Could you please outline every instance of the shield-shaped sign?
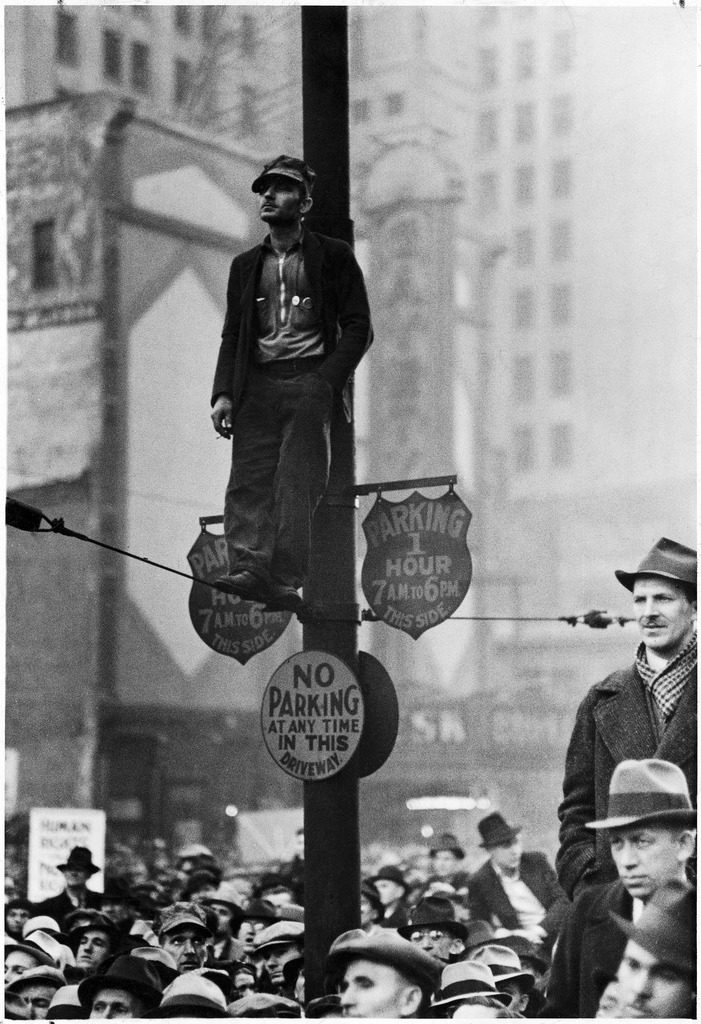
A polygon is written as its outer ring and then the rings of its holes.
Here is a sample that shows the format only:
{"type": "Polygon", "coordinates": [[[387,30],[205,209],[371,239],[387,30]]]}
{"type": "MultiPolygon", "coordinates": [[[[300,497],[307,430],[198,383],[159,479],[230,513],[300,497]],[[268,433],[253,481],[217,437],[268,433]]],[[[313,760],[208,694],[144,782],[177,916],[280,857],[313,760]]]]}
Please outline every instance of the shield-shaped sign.
{"type": "MultiPolygon", "coordinates": [[[[254,655],[268,648],[283,634],[293,614],[288,611],[266,611],[263,605],[224,592],[202,583],[194,582],[190,591],[189,612],[194,628],[202,640],[217,653],[231,657],[244,664],[254,655]]],[[[212,534],[203,528],[187,556],[195,579],[212,582],[228,570],[226,541],[223,535],[212,534]]]]}
{"type": "Polygon", "coordinates": [[[473,515],[452,488],[441,497],[432,500],[416,492],[402,501],[390,502],[380,495],[363,523],[367,549],[362,571],[362,588],[371,609],[385,624],[406,632],[415,639],[426,630],[450,617],[464,599],[471,581],[472,564],[465,538],[473,515]]]}

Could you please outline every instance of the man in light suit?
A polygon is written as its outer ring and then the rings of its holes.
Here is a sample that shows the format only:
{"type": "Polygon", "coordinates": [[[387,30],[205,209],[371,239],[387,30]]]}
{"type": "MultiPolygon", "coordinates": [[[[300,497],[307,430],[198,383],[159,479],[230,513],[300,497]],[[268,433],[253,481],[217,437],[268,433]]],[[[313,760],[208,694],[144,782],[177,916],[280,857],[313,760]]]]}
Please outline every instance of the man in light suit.
{"type": "Polygon", "coordinates": [[[471,918],[486,920],[495,928],[495,942],[502,937],[515,934],[520,935],[539,946],[550,947],[555,939],[568,907],[566,896],[558,884],[554,870],[542,852],[523,852],[519,827],[511,827],[497,811],[480,820],[477,826],[483,841],[479,844],[487,851],[488,859],[469,880],[468,906],[471,918]]]}
{"type": "Polygon", "coordinates": [[[616,873],[608,844],[599,832],[594,836],[585,823],[605,817],[610,782],[616,765],[626,759],[660,758],[679,765],[686,776],[693,800],[697,789],[697,681],[696,602],[697,552],[677,542],[661,537],[634,572],[615,570],[616,579],[633,594],[634,611],[641,637],[633,666],[616,672],[591,688],[579,707],[566,758],[562,801],[559,808],[560,846],[555,862],[560,883],[571,898],[588,885],[614,881],[616,873]]]}

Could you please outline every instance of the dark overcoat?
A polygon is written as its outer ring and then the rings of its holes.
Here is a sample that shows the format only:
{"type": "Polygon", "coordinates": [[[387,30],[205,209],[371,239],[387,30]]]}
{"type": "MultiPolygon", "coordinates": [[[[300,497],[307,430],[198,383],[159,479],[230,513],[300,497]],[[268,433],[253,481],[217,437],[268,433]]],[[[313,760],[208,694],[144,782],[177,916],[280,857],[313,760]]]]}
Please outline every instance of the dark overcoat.
{"type": "MultiPolygon", "coordinates": [[[[555,872],[544,854],[539,852],[523,852],[519,871],[521,879],[541,903],[546,912],[542,925],[548,936],[545,945],[551,944],[558,932],[569,906],[567,898],[559,884],[555,872]]],[[[471,918],[489,921],[493,926],[514,930],[520,927],[518,916],[511,904],[497,874],[490,861],[486,861],[471,877],[468,884],[468,906],[471,918]]]]}
{"type": "Polygon", "coordinates": [[[612,911],[629,920],[632,916],[632,899],[619,880],[610,884],[586,888],[570,907],[555,948],[544,1008],[538,1017],[559,1018],[595,1018],[600,996],[600,983],[594,973],[597,968],[606,976],[615,976],[628,937],[609,916],[612,911]]]}
{"type": "MultiPolygon", "coordinates": [[[[337,392],[343,393],[346,415],[350,416],[351,403],[347,382],[373,339],[368,302],[363,276],[350,246],[343,241],[305,230],[302,239],[304,265],[313,306],[321,311],[325,361],[314,371],[330,383],[337,392]]],[[[232,398],[234,420],[239,409],[248,371],[258,335],[256,293],[262,265],[264,245],[260,244],[234,258],[231,265],[227,288],[227,307],[212,392],[212,402],[222,393],[232,398]]]]}
{"type": "MultiPolygon", "coordinates": [[[[57,895],[35,904],[34,911],[36,915],[45,915],[54,919],[62,928],[64,919],[68,914],[77,909],[65,890],[57,895]]],[[[86,890],[85,905],[87,909],[100,909],[102,898],[101,894],[86,890]]]]}
{"type": "Polygon", "coordinates": [[[695,671],[689,680],[681,700],[660,741],[656,737],[641,678],[634,667],[614,673],[590,689],[579,707],[566,758],[562,800],[558,812],[560,820],[560,847],[555,862],[561,886],[571,897],[579,881],[597,885],[617,878],[605,830],[585,828],[586,822],[606,819],[610,782],[615,766],[625,759],[659,758],[678,764],[688,780],[692,801],[696,801],[697,775],[697,679],[695,671]]]}

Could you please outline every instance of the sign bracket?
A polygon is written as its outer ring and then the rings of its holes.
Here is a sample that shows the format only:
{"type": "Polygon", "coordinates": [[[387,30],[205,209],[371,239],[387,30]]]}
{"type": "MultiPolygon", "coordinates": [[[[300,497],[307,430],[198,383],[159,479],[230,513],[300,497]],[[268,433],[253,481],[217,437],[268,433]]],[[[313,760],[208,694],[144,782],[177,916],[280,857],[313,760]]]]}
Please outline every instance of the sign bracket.
{"type": "Polygon", "coordinates": [[[378,482],[362,484],[345,488],[339,492],[327,494],[326,502],[330,504],[340,504],[343,497],[366,495],[376,493],[380,496],[383,491],[390,491],[409,490],[424,487],[448,486],[451,494],[457,481],[457,474],[440,476],[378,482]]]}

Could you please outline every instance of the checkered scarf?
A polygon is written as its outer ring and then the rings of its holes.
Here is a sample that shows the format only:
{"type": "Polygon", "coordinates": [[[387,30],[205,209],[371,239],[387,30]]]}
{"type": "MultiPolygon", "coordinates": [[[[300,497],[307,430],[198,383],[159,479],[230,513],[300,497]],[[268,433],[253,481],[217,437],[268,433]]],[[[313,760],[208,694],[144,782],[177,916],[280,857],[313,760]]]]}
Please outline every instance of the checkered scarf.
{"type": "Polygon", "coordinates": [[[665,721],[670,719],[681,698],[689,676],[697,665],[697,638],[695,633],[683,650],[658,673],[648,664],[645,644],[641,642],[636,653],[636,667],[646,687],[651,694],[665,721]]]}

